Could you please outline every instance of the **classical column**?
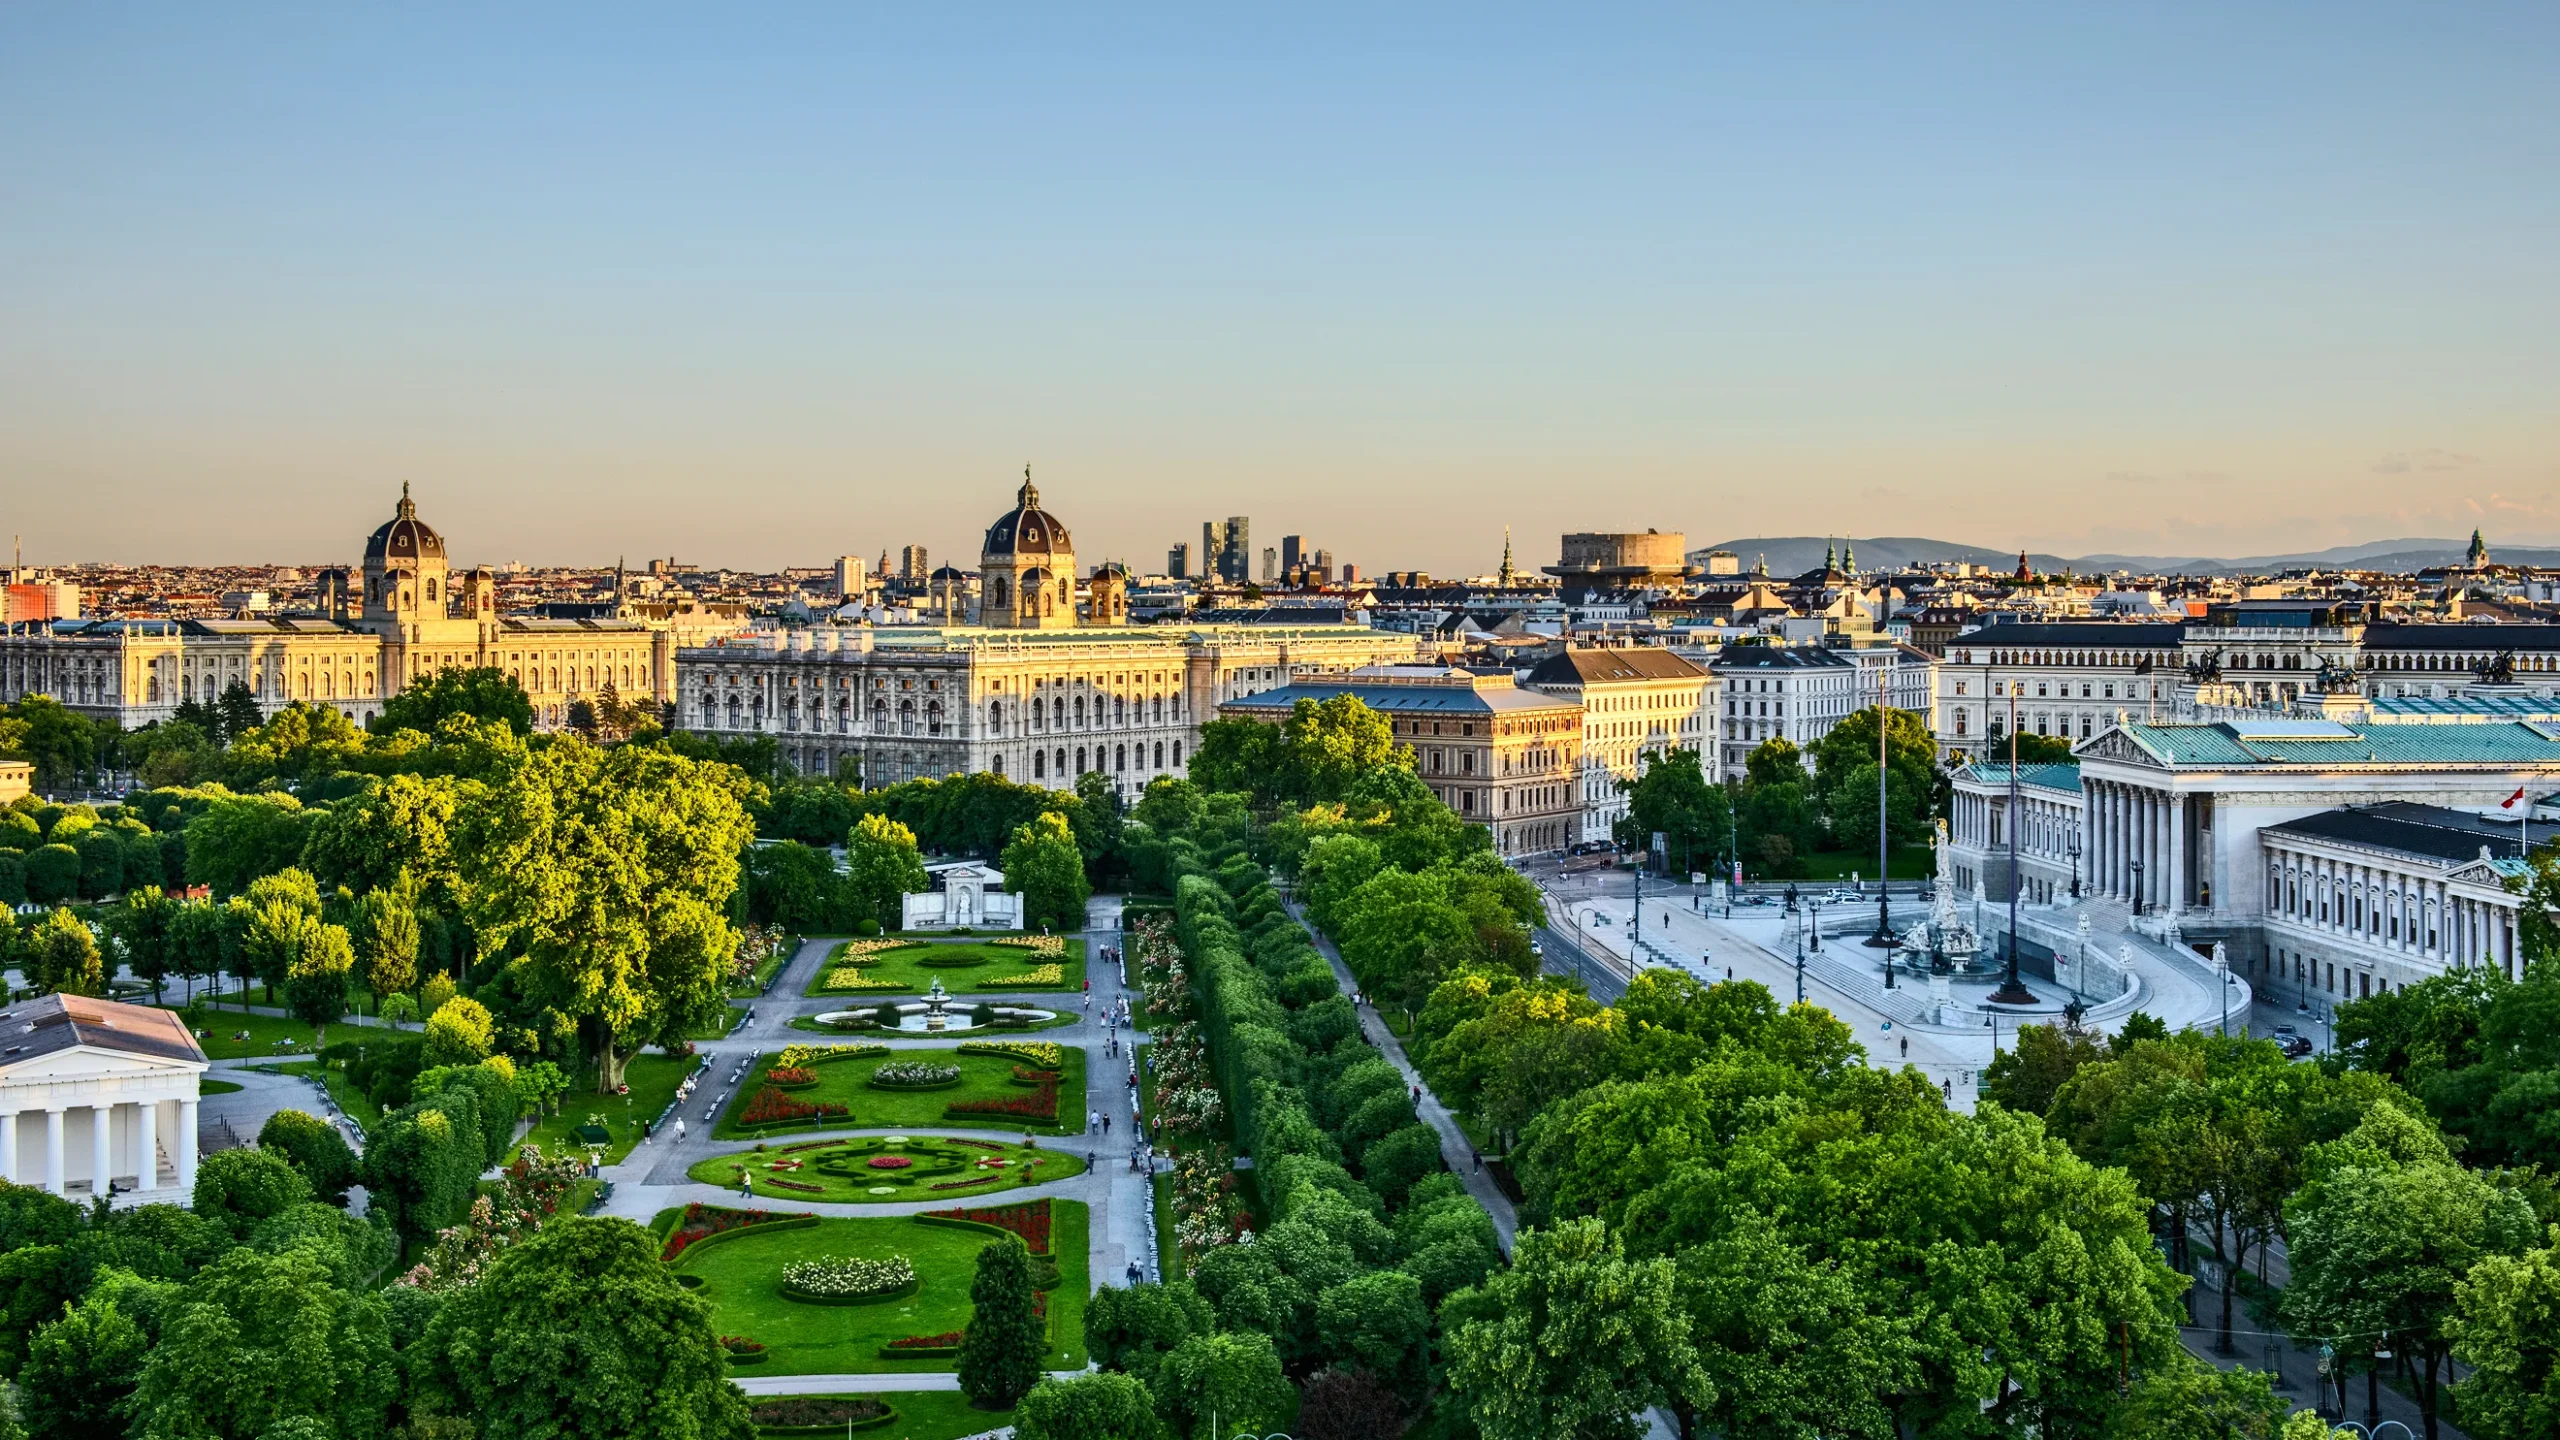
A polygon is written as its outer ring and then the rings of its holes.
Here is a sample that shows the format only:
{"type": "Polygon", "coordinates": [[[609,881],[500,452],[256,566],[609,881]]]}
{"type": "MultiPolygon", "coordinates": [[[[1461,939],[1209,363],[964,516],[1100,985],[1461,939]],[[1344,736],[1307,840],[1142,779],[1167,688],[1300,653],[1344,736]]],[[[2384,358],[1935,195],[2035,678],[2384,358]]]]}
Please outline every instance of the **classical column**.
{"type": "Polygon", "coordinates": [[[108,1195],[112,1179],[112,1118],[115,1106],[111,1103],[91,1106],[93,1120],[92,1155],[92,1196],[108,1195]]]}
{"type": "Polygon", "coordinates": [[[2185,797],[2172,793],[2163,799],[2163,815],[2167,854],[2167,884],[2162,892],[2170,914],[2183,914],[2188,893],[2184,873],[2186,861],[2185,828],[2186,807],[2185,797]]]}
{"type": "Polygon", "coordinates": [[[176,1150],[177,1186],[191,1193],[196,1180],[199,1099],[191,1097],[180,1099],[177,1123],[176,1150]]]}
{"type": "Polygon", "coordinates": [[[157,1098],[138,1103],[136,1110],[137,1188],[146,1191],[158,1188],[157,1143],[157,1098]]]}
{"type": "Polygon", "coordinates": [[[19,1172],[17,1112],[0,1113],[0,1180],[22,1184],[19,1172]]]}
{"type": "Polygon", "coordinates": [[[46,1111],[45,1157],[44,1189],[59,1196],[65,1189],[64,1164],[64,1110],[60,1107],[48,1107],[46,1111]]]}

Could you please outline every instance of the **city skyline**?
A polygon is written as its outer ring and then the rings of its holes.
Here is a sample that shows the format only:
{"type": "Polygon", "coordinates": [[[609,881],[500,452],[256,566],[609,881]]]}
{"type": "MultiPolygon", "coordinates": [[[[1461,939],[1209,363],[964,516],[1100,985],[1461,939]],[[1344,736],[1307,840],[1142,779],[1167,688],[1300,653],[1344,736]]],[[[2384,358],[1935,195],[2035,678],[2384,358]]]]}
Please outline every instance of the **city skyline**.
{"type": "Polygon", "coordinates": [[[1303,17],[1286,27],[1184,15],[853,18],[790,10],[763,23],[519,16],[504,34],[418,16],[17,11],[0,24],[0,449],[29,560],[320,563],[404,479],[485,560],[561,566],[656,554],[762,569],[916,544],[973,557],[976,518],[1025,463],[1075,512],[1086,551],[1148,569],[1207,516],[1249,515],[1266,535],[1305,534],[1363,569],[1489,570],[1502,536],[1657,527],[1693,540],[1853,528],[2050,553],[2252,554],[2484,528],[2510,546],[2560,542],[2560,294],[2551,11],[2516,5],[2421,28],[2380,7],[2070,17],[2007,9],[1961,23],[1878,10],[1732,18],[1303,17]]]}

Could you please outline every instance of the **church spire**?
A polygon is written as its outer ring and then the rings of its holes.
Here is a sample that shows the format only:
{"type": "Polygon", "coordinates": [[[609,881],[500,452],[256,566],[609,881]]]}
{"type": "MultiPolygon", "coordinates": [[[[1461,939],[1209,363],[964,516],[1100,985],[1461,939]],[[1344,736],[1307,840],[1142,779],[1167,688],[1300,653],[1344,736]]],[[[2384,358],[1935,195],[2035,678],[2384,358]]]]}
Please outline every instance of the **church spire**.
{"type": "Polygon", "coordinates": [[[1853,577],[1857,572],[1854,556],[1854,541],[1844,541],[1841,569],[1853,577]]]}
{"type": "Polygon", "coordinates": [[[1838,566],[1837,546],[1827,542],[1825,560],[1822,568],[1826,573],[1836,570],[1838,566]]]}
{"type": "Polygon", "coordinates": [[[2467,567],[2477,569],[2487,565],[2488,553],[2481,532],[2476,527],[2470,539],[2465,558],[2467,567]]]}
{"type": "Polygon", "coordinates": [[[1506,525],[1503,551],[1499,574],[1501,587],[1507,590],[1513,586],[1515,575],[1510,528],[1506,525]]]}

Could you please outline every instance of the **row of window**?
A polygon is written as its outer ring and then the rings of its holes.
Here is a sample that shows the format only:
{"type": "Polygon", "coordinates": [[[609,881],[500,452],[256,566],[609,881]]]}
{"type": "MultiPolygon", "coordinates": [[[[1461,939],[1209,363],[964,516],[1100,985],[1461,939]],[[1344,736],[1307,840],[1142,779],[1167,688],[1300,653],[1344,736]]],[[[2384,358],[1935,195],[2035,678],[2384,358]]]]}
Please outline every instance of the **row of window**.
{"type": "Polygon", "coordinates": [[[2272,864],[2269,871],[2268,910],[2303,923],[2328,926],[2430,951],[2439,947],[2438,902],[2434,896],[2420,897],[2396,887],[2338,880],[2290,865],[2272,864]]]}

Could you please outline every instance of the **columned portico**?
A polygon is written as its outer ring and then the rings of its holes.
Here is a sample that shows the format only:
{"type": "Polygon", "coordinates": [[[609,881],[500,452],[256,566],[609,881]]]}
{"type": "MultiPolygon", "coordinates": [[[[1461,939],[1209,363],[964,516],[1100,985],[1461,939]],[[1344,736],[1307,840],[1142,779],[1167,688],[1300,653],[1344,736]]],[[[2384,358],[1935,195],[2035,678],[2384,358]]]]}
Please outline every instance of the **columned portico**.
{"type": "Polygon", "coordinates": [[[176,1183],[192,1191],[199,1077],[208,1064],[183,1023],[169,1011],[73,996],[47,995],[0,1009],[0,1019],[16,1043],[0,1072],[0,1172],[19,1183],[36,1183],[52,1194],[106,1197],[113,1193],[168,1200],[161,1162],[163,1129],[176,1125],[176,1183]],[[41,1137],[28,1133],[40,1116],[41,1137]]]}

